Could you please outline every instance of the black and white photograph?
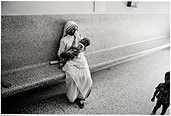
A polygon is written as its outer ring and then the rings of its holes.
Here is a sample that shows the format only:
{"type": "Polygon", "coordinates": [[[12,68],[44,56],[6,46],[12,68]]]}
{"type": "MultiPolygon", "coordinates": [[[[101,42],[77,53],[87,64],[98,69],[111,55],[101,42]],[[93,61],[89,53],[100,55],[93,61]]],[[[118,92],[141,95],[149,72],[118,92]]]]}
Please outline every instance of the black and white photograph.
{"type": "Polygon", "coordinates": [[[66,1],[58,0],[44,0],[40,1],[26,0],[1,0],[1,114],[6,116],[23,114],[28,115],[52,115],[108,115],[170,115],[170,0],[159,1],[151,0],[139,0],[135,1],[119,0],[70,0],[66,1]]]}

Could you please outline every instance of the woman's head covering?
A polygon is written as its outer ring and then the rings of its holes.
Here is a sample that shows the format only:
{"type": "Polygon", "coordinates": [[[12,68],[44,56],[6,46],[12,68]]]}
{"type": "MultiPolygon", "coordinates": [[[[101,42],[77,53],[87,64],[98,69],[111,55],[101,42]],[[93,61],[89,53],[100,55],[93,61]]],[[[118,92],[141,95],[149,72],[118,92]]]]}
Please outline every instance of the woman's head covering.
{"type": "Polygon", "coordinates": [[[73,29],[78,29],[78,25],[73,21],[67,21],[64,27],[63,33],[63,37],[64,37],[68,34],[65,32],[67,32],[73,29]]]}

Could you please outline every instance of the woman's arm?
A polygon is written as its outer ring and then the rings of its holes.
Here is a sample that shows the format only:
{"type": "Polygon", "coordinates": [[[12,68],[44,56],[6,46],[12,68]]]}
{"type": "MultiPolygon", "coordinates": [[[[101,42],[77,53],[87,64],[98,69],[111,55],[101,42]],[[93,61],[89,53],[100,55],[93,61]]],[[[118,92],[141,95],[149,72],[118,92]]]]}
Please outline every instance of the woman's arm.
{"type": "Polygon", "coordinates": [[[66,47],[65,43],[61,38],[60,45],[57,55],[58,53],[59,58],[60,56],[60,54],[64,52],[65,52],[66,47]]]}

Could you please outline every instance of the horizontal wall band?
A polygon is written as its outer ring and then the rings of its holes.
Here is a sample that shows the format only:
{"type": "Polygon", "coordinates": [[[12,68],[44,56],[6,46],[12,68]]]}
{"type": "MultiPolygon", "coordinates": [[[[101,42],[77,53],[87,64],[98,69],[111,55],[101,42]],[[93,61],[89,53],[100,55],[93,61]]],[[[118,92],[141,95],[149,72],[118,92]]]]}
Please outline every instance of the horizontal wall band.
{"type": "Polygon", "coordinates": [[[170,38],[165,36],[160,36],[160,37],[147,40],[140,41],[126,44],[113,47],[100,50],[92,52],[86,54],[88,57],[88,55],[97,54],[98,53],[107,51],[120,48],[123,47],[130,46],[143,43],[146,42],[154,41],[157,40],[165,38],[170,38]]]}
{"type": "Polygon", "coordinates": [[[127,56],[112,60],[106,62],[100,63],[93,67],[97,67],[93,69],[92,68],[92,72],[94,72],[108,68],[122,63],[132,60],[137,58],[142,57],[146,55],[151,54],[153,52],[154,52],[158,51],[162,49],[169,48],[170,46],[170,44],[167,44],[154,48],[140,52],[129,55],[127,55],[127,56]]]}
{"type": "Polygon", "coordinates": [[[71,13],[62,12],[60,13],[56,13],[42,14],[1,14],[1,16],[33,16],[33,15],[37,16],[40,15],[38,16],[44,15],[49,16],[47,15],[52,15],[50,16],[55,15],[76,15],[74,14],[81,15],[97,15],[95,14],[100,15],[113,15],[111,14],[115,15],[116,13],[116,15],[121,14],[126,14],[135,15],[139,14],[137,15],[142,14],[148,15],[155,14],[163,15],[161,14],[165,15],[169,15],[169,13],[165,13],[164,11],[164,13],[160,12],[152,13],[148,12],[150,13],[142,13],[144,12],[140,13],[129,13],[119,12],[115,13],[109,12],[102,13],[104,12],[91,12],[93,13],[88,12],[84,12],[78,13],[80,12],[76,13],[77,12],[71,13]]]}

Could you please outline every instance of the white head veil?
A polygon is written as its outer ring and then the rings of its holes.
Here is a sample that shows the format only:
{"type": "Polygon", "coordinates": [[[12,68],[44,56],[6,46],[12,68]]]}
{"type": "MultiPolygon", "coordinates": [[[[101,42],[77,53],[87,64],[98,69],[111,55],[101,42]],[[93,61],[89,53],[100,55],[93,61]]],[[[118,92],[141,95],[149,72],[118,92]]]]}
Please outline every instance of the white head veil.
{"type": "Polygon", "coordinates": [[[66,35],[67,30],[68,30],[75,27],[78,29],[78,25],[73,21],[67,21],[64,27],[63,33],[63,37],[67,36],[66,35]]]}

